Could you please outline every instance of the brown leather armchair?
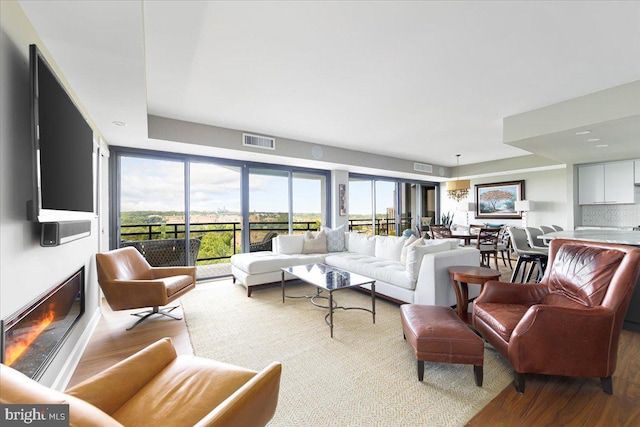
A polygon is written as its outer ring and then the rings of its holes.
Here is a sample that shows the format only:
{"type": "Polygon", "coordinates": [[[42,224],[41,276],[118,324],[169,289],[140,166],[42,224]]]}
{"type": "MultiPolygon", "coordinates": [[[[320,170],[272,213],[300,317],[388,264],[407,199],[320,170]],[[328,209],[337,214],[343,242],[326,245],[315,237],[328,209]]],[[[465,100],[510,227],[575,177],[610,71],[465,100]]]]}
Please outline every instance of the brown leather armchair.
{"type": "Polygon", "coordinates": [[[161,425],[176,427],[183,426],[216,426],[225,427],[264,426],[274,416],[278,398],[282,364],[275,362],[259,372],[199,357],[183,355],[178,356],[169,338],[164,338],[108,369],[69,389],[64,393],[47,388],[10,367],[0,364],[0,401],[4,404],[69,404],[70,425],[86,427],[161,425]]]}
{"type": "Polygon", "coordinates": [[[196,282],[196,267],[151,267],[141,254],[133,247],[127,247],[96,254],[96,259],[99,284],[109,305],[114,311],[149,307],[153,307],[149,311],[132,314],[141,318],[126,330],[132,329],[153,314],[161,314],[178,320],[182,318],[169,313],[178,306],[160,309],[193,289],[196,282]]]}
{"type": "Polygon", "coordinates": [[[540,284],[517,284],[492,281],[485,284],[482,292],[473,305],[473,324],[477,331],[507,359],[513,368],[516,391],[523,393],[525,384],[524,373],[531,373],[577,377],[600,377],[603,389],[608,395],[613,393],[612,376],[616,368],[618,344],[621,328],[640,269],[640,248],[620,245],[561,239],[553,239],[550,245],[549,254],[550,262],[540,284]]]}

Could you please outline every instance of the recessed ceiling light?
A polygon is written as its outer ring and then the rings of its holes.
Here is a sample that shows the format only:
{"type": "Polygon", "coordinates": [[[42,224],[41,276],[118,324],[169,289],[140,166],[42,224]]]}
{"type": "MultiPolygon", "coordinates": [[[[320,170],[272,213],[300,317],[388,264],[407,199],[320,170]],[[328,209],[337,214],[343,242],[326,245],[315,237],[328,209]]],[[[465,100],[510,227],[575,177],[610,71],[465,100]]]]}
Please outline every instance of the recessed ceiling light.
{"type": "Polygon", "coordinates": [[[580,131],[576,132],[576,135],[585,135],[591,133],[591,131],[589,130],[583,130],[585,131],[580,131]]]}
{"type": "Polygon", "coordinates": [[[601,138],[591,138],[586,140],[588,141],[586,142],[596,142],[601,140],[601,138]]]}
{"type": "Polygon", "coordinates": [[[113,121],[112,123],[117,126],[124,127],[128,126],[127,125],[127,123],[122,121],[113,121]]]}
{"type": "Polygon", "coordinates": [[[609,144],[600,144],[596,145],[596,148],[604,148],[609,146],[609,144]]]}

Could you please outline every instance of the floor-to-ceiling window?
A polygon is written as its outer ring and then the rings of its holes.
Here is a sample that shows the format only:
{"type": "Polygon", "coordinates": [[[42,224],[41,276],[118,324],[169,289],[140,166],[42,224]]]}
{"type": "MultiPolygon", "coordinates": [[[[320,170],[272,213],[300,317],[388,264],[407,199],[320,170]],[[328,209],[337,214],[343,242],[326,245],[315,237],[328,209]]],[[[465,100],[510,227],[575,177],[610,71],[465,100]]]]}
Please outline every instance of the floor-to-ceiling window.
{"type": "Polygon", "coordinates": [[[355,177],[349,179],[348,202],[348,217],[350,230],[369,234],[373,234],[373,195],[372,186],[373,180],[368,178],[361,178],[355,177]]]}
{"type": "MultiPolygon", "coordinates": [[[[190,238],[199,240],[200,246],[197,256],[197,264],[205,277],[212,277],[222,275],[229,272],[227,265],[230,256],[242,250],[241,178],[241,167],[222,165],[207,162],[195,161],[188,163],[190,180],[189,190],[189,222],[190,238]]],[[[199,243],[191,240],[190,245],[196,245],[199,243]]]]}
{"type": "Polygon", "coordinates": [[[251,251],[271,250],[272,246],[271,241],[276,234],[289,234],[289,171],[258,168],[250,168],[249,173],[249,219],[251,251]]]}
{"type": "Polygon", "coordinates": [[[321,175],[303,172],[294,172],[292,175],[292,192],[293,234],[304,233],[308,230],[317,230],[323,225],[328,224],[328,213],[326,209],[330,197],[327,192],[326,177],[321,175]]]}
{"type": "Polygon", "coordinates": [[[197,265],[199,278],[213,277],[230,274],[229,259],[234,253],[271,249],[271,238],[278,234],[298,233],[319,229],[321,225],[330,226],[329,210],[330,196],[328,171],[166,153],[152,152],[112,146],[113,152],[111,167],[112,209],[111,247],[134,246],[150,261],[158,265],[197,265]]]}
{"type": "Polygon", "coordinates": [[[396,182],[379,180],[375,180],[375,221],[374,234],[387,235],[396,235],[396,221],[397,201],[396,182]]]}
{"type": "Polygon", "coordinates": [[[186,251],[184,245],[172,246],[168,244],[185,238],[185,162],[148,157],[124,156],[120,158],[120,191],[118,219],[120,246],[134,246],[144,254],[152,265],[162,265],[175,263],[177,265],[186,263],[186,251]],[[157,242],[161,240],[168,242],[167,248],[161,248],[157,242]]]}
{"type": "Polygon", "coordinates": [[[437,198],[435,197],[437,184],[428,182],[412,181],[382,177],[370,177],[365,175],[351,174],[349,180],[349,223],[350,229],[368,234],[399,235],[406,229],[413,229],[424,222],[430,223],[437,210],[437,198]]]}

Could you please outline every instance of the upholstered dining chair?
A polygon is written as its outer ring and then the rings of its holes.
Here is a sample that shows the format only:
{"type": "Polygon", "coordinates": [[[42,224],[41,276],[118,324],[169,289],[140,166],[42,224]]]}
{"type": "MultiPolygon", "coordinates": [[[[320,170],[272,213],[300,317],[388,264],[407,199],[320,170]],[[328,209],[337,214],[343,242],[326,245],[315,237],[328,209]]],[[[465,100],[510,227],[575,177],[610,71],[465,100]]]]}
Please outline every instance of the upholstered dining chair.
{"type": "Polygon", "coordinates": [[[135,247],[126,247],[102,253],[96,254],[98,282],[110,307],[115,311],[151,307],[151,309],[143,312],[131,314],[141,318],[126,330],[132,329],[154,314],[159,314],[179,320],[182,318],[171,313],[177,306],[160,309],[195,288],[196,278],[196,267],[192,266],[178,267],[152,267],[135,247]]]}
{"type": "MultiPolygon", "coordinates": [[[[555,229],[549,226],[546,226],[542,225],[539,227],[543,234],[551,233],[556,231],[555,229]]],[[[549,245],[548,240],[543,239],[541,240],[543,244],[543,245],[547,246],[549,245]]]]}
{"type": "Polygon", "coordinates": [[[556,231],[553,227],[541,225],[541,226],[539,227],[543,234],[551,233],[556,231]]]}
{"type": "Polygon", "coordinates": [[[555,225],[550,226],[556,230],[554,231],[562,231],[564,230],[561,226],[555,225]]]}
{"type": "Polygon", "coordinates": [[[542,239],[539,238],[543,233],[541,229],[533,227],[526,227],[525,230],[527,237],[527,241],[530,247],[536,249],[545,250],[543,251],[548,251],[548,245],[545,245],[542,239]]]}
{"type": "Polygon", "coordinates": [[[514,371],[514,382],[517,391],[523,393],[525,386],[525,374],[529,373],[575,377],[599,377],[604,392],[613,394],[612,376],[616,368],[619,336],[627,309],[640,271],[640,248],[622,245],[562,239],[553,239],[550,245],[549,264],[541,283],[532,284],[517,284],[494,281],[486,282],[473,307],[473,327],[508,360],[514,371]]]}
{"type": "Polygon", "coordinates": [[[537,269],[537,281],[541,280],[548,258],[548,249],[542,250],[531,248],[528,243],[527,235],[524,229],[516,227],[508,227],[508,231],[510,238],[513,250],[518,257],[510,280],[511,283],[520,282],[527,282],[531,279],[534,269],[537,269]],[[522,267],[521,277],[518,276],[522,267]],[[529,270],[527,274],[527,266],[529,266],[529,270]]]}

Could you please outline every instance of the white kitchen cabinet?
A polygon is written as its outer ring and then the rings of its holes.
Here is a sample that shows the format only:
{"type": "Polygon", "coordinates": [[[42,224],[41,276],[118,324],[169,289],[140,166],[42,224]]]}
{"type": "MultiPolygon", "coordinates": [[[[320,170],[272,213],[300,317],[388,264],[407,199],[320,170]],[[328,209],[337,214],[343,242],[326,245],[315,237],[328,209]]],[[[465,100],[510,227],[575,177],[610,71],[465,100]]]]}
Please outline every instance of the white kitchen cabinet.
{"type": "Polygon", "coordinates": [[[599,164],[595,164],[579,166],[578,172],[579,204],[583,205],[588,204],[625,204],[634,203],[634,161],[624,161],[599,164]]]}
{"type": "Polygon", "coordinates": [[[633,163],[635,163],[635,181],[634,181],[636,185],[640,185],[640,160],[637,160],[633,163]]]}

